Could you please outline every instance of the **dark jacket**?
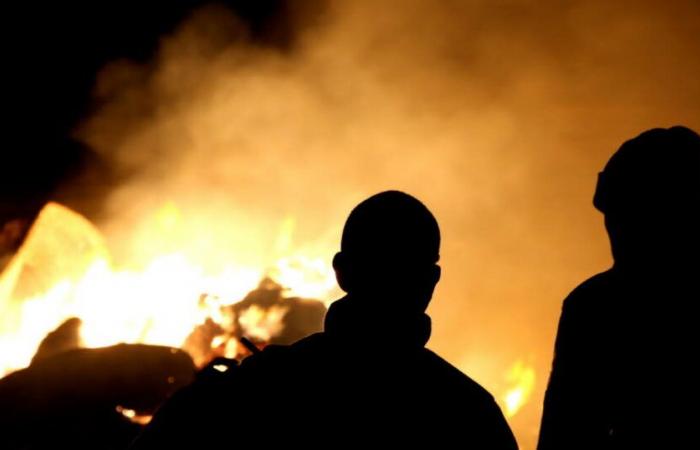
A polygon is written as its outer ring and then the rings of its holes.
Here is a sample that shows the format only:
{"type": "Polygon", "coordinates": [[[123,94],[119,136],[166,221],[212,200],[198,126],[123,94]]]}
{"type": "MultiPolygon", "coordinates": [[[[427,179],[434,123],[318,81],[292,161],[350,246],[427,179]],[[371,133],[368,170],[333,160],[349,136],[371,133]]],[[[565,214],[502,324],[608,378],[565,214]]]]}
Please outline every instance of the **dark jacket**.
{"type": "Polygon", "coordinates": [[[690,311],[697,299],[691,299],[691,290],[685,280],[651,274],[644,277],[612,269],[588,280],[575,289],[564,302],[555,347],[554,361],[546,394],[538,450],[661,448],[680,448],[691,439],[694,427],[688,409],[697,397],[697,378],[692,356],[697,354],[696,340],[691,332],[696,315],[690,311]]]}
{"type": "Polygon", "coordinates": [[[513,450],[517,448],[512,434],[500,410],[489,393],[457,369],[423,346],[431,333],[428,316],[385,323],[359,309],[348,298],[335,303],[327,314],[324,332],[313,335],[290,346],[271,346],[218,377],[218,381],[199,382],[174,398],[154,420],[133,448],[161,448],[191,442],[201,445],[250,445],[336,448],[350,444],[368,444],[413,445],[419,443],[475,449],[513,450]]]}

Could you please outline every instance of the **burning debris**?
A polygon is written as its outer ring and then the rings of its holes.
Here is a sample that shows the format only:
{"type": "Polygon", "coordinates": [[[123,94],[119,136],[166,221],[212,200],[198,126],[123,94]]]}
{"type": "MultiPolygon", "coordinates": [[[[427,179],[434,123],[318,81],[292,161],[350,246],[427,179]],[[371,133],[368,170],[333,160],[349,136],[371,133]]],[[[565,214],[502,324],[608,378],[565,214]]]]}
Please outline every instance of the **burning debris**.
{"type": "MultiPolygon", "coordinates": [[[[223,283],[211,283],[183,259],[169,256],[155,262],[140,273],[115,270],[100,232],[87,219],[61,205],[50,203],[41,211],[23,243],[0,277],[0,347],[3,351],[2,371],[9,374],[0,380],[0,402],[3,406],[1,421],[12,431],[4,438],[11,448],[42,448],[70,443],[71,448],[125,448],[156,408],[176,390],[190,383],[199,367],[227,368],[225,358],[243,358],[254,348],[274,343],[291,343],[321,329],[326,307],[322,302],[289,295],[288,290],[267,276],[245,296],[236,297],[207,293],[223,283]],[[253,341],[248,348],[240,343],[248,336],[253,341]],[[48,431],[35,434],[36,429],[48,431]]],[[[230,283],[241,281],[233,276],[230,283]]]]}
{"type": "Polygon", "coordinates": [[[326,307],[320,301],[301,299],[258,270],[241,267],[227,267],[220,273],[210,275],[183,254],[177,252],[156,257],[140,270],[116,269],[100,231],[81,215],[59,204],[49,203],[37,217],[25,240],[0,277],[0,349],[4,350],[0,375],[28,366],[38,346],[37,358],[79,347],[102,347],[125,342],[182,347],[190,353],[199,367],[217,356],[238,357],[245,353],[238,340],[246,335],[260,345],[268,343],[289,343],[321,329],[326,307]]]}
{"type": "Polygon", "coordinates": [[[183,351],[167,347],[119,344],[115,346],[96,349],[74,349],[36,359],[28,368],[17,371],[0,380],[0,423],[4,425],[3,444],[10,448],[81,448],[124,449],[140,430],[142,425],[133,422],[123,413],[127,409],[133,411],[133,416],[152,414],[158,406],[174,392],[192,381],[196,370],[191,358],[183,351]]]}
{"type": "Polygon", "coordinates": [[[48,334],[42,341],[39,346],[36,353],[32,359],[31,364],[54,355],[82,347],[80,332],[80,328],[83,322],[78,318],[69,318],[53,331],[48,334]]]}
{"type": "MultiPolygon", "coordinates": [[[[297,297],[284,297],[285,289],[271,278],[264,278],[256,289],[247,294],[242,301],[220,307],[220,313],[224,320],[217,322],[211,319],[196,327],[184,343],[183,348],[191,354],[199,365],[203,365],[217,356],[225,356],[231,358],[239,358],[247,356],[250,352],[244,345],[240,345],[242,339],[250,339],[257,347],[261,348],[269,344],[290,344],[298,340],[322,329],[326,308],[321,302],[297,297]]],[[[205,302],[207,297],[202,297],[199,302],[205,302]]]]}

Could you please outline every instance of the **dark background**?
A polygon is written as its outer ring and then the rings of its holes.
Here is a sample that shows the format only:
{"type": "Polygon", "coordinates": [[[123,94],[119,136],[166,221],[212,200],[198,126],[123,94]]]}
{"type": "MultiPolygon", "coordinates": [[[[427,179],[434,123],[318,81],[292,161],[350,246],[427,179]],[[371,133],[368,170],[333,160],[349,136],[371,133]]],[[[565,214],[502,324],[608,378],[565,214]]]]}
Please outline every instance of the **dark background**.
{"type": "MultiPolygon", "coordinates": [[[[148,63],[157,49],[160,38],[170,32],[195,9],[214,2],[203,0],[107,0],[103,1],[41,2],[24,2],[20,5],[6,6],[3,13],[5,30],[3,68],[4,88],[5,130],[0,181],[0,225],[10,219],[33,216],[48,199],[61,196],[58,190],[62,185],[78,183],[94,197],[109,189],[111,173],[93,152],[71,136],[74,127],[97,106],[91,98],[92,88],[100,68],[110,61],[122,59],[148,63]],[[89,179],[80,178],[87,173],[91,174],[89,179]]],[[[294,44],[293,11],[288,2],[281,0],[228,0],[218,2],[233,11],[247,26],[252,43],[284,51],[294,44]]],[[[82,211],[90,217],[100,211],[82,211]]],[[[100,202],[89,202],[93,207],[100,202]]]]}

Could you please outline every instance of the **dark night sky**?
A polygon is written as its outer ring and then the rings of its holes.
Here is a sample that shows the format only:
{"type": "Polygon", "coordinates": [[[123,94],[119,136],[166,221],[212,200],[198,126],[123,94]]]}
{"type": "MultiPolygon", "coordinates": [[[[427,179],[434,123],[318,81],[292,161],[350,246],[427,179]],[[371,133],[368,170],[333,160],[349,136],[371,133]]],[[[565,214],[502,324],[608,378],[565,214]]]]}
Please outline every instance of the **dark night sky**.
{"type": "MultiPolygon", "coordinates": [[[[66,181],[76,182],[85,171],[85,165],[101,167],[95,155],[71,137],[74,126],[95,107],[91,99],[92,88],[100,68],[110,61],[124,59],[147,62],[156,50],[161,36],[171,31],[193,10],[210,2],[206,0],[106,0],[97,2],[85,1],[59,2],[26,2],[21,6],[5,7],[5,46],[3,66],[5,110],[6,122],[0,190],[0,223],[17,216],[30,216],[66,181]]],[[[283,0],[229,0],[221,2],[235,12],[249,27],[252,41],[284,51],[293,41],[289,7],[283,0]]],[[[105,170],[90,170],[91,178],[78,181],[89,188],[93,197],[102,189],[108,189],[110,174],[105,170]]],[[[83,211],[90,214],[96,211],[83,211]]]]}

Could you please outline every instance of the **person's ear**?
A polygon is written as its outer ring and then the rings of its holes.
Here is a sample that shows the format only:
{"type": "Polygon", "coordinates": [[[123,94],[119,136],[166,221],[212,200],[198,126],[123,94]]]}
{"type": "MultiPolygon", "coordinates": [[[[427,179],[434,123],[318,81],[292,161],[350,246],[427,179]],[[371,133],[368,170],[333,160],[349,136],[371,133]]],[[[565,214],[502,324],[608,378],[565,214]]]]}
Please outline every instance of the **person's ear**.
{"type": "Polygon", "coordinates": [[[332,263],[335,273],[338,284],[343,291],[349,292],[349,272],[345,255],[341,252],[337,252],[334,256],[332,263]]]}

